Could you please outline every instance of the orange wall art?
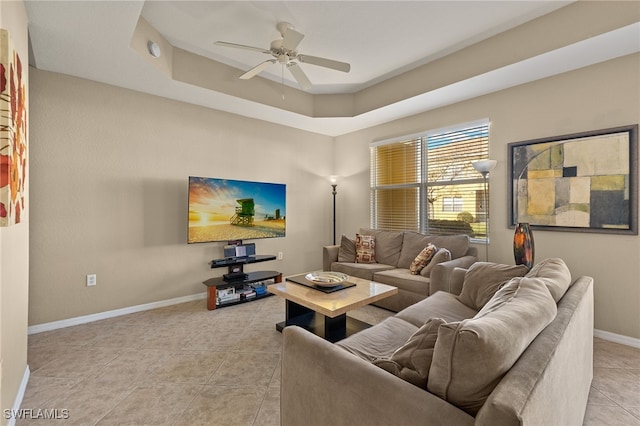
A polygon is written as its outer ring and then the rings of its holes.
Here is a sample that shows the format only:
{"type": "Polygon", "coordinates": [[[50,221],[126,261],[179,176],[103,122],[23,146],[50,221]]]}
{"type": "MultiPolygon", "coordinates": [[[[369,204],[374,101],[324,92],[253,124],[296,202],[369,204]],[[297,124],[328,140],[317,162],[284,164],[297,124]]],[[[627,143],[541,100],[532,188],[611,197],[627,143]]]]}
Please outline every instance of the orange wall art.
{"type": "Polygon", "coordinates": [[[19,223],[25,219],[26,199],[27,137],[27,107],[26,78],[23,72],[23,64],[11,41],[8,31],[0,29],[0,226],[10,226],[19,223]]]}

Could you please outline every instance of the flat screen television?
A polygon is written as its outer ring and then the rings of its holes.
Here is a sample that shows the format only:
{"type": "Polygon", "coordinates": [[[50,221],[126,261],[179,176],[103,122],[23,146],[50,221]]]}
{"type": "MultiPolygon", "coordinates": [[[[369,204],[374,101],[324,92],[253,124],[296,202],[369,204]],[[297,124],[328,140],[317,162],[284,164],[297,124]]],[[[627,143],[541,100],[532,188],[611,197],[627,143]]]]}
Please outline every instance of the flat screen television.
{"type": "Polygon", "coordinates": [[[269,183],[202,177],[189,177],[188,190],[188,243],[198,243],[280,237],[285,237],[286,221],[286,184],[269,183]]]}

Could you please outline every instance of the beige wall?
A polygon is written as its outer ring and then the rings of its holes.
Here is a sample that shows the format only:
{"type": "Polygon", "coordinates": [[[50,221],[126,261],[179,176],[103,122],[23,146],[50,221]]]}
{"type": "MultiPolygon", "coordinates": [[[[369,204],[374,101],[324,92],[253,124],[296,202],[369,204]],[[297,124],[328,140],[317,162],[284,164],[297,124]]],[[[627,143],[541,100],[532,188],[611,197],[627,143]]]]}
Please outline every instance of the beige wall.
{"type": "MultiPolygon", "coordinates": [[[[498,161],[498,167],[490,174],[491,228],[490,261],[513,263],[512,244],[513,229],[507,227],[508,217],[507,143],[639,123],[640,119],[640,55],[636,54],[513,88],[340,137],[336,141],[336,173],[347,177],[341,185],[338,223],[339,233],[354,234],[360,226],[369,225],[369,193],[364,190],[369,184],[368,146],[370,142],[485,118],[490,118],[490,157],[498,161]]],[[[559,257],[565,259],[574,276],[589,275],[595,278],[595,329],[639,339],[640,332],[640,237],[599,234],[536,231],[535,235],[536,259],[559,257]]]]}
{"type": "Polygon", "coordinates": [[[29,324],[34,325],[205,292],[202,281],[226,273],[225,269],[210,269],[207,262],[222,255],[222,243],[186,245],[187,209],[187,180],[189,175],[282,183],[287,185],[287,235],[283,238],[254,240],[258,254],[284,253],[284,260],[247,266],[247,270],[274,269],[288,274],[321,268],[321,246],[331,242],[331,189],[325,177],[332,174],[332,138],[64,75],[31,69],[31,112],[34,119],[31,128],[32,209],[31,224],[31,262],[29,324]],[[85,276],[97,273],[97,287],[85,287],[85,276]]]}
{"type": "MultiPolygon", "coordinates": [[[[259,121],[54,73],[31,70],[31,142],[31,263],[29,321],[30,326],[104,311],[204,292],[202,281],[225,271],[209,269],[206,262],[222,254],[222,243],[186,245],[186,178],[193,175],[287,183],[287,238],[256,240],[259,253],[285,252],[283,261],[251,266],[250,270],[269,268],[292,273],[321,267],[320,246],[331,241],[331,194],[324,177],[335,172],[343,177],[338,187],[338,233],[352,233],[369,222],[369,142],[484,118],[491,119],[491,156],[500,162],[491,179],[492,223],[491,260],[510,263],[512,230],[507,227],[507,184],[506,145],[510,142],[640,122],[638,59],[635,55],[499,92],[334,139],[259,121]],[[98,286],[86,288],[85,275],[96,272],[98,286]]],[[[596,278],[596,328],[640,339],[640,291],[638,282],[640,241],[638,237],[540,231],[536,234],[537,258],[564,257],[575,275],[589,274],[596,278]]]]}
{"type": "MultiPolygon", "coordinates": [[[[27,367],[27,312],[28,306],[29,252],[29,180],[27,177],[27,209],[21,223],[10,227],[0,228],[0,405],[1,424],[7,424],[3,410],[13,408],[27,367]]],[[[24,76],[28,83],[28,71],[26,66],[28,59],[27,19],[22,1],[1,1],[0,6],[0,27],[9,31],[10,36],[23,64],[24,76]]]]}

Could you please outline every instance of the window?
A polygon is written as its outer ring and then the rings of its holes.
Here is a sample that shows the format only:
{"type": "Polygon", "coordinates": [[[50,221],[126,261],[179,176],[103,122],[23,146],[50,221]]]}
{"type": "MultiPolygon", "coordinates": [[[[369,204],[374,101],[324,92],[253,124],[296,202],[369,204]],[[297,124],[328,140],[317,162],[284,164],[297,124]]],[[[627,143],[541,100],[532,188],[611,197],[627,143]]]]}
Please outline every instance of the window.
{"type": "Polygon", "coordinates": [[[462,212],[464,203],[462,197],[443,197],[442,204],[442,212],[462,212]]]}
{"type": "Polygon", "coordinates": [[[472,162],[488,158],[489,122],[483,121],[453,128],[429,132],[391,141],[372,143],[370,149],[371,171],[371,226],[376,229],[411,230],[433,234],[450,234],[465,233],[476,238],[486,238],[483,177],[472,167],[472,162]]]}

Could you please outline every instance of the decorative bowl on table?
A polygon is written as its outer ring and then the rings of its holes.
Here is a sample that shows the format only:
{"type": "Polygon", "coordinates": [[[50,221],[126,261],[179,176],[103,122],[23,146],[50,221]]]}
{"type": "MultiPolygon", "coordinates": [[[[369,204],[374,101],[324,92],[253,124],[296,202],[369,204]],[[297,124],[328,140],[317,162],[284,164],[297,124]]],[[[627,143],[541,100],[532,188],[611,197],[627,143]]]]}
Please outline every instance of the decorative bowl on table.
{"type": "Polygon", "coordinates": [[[311,272],[304,277],[318,286],[325,287],[333,287],[339,285],[345,281],[350,277],[345,274],[340,272],[320,271],[311,272]]]}

